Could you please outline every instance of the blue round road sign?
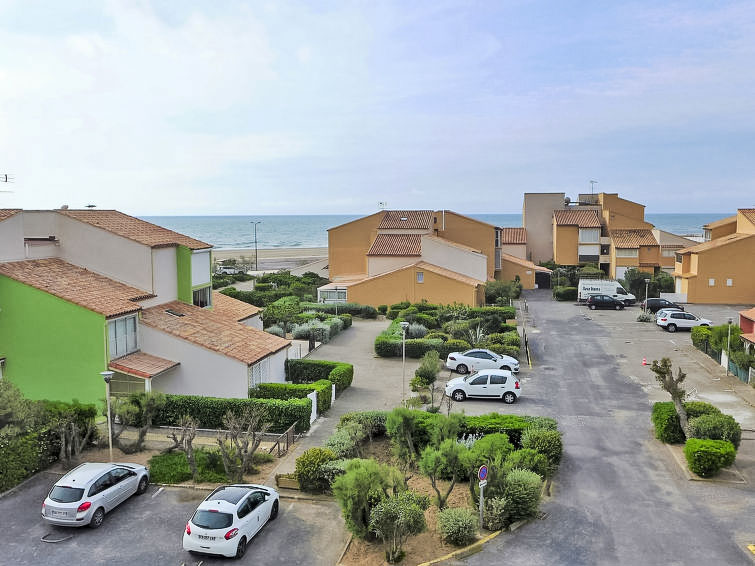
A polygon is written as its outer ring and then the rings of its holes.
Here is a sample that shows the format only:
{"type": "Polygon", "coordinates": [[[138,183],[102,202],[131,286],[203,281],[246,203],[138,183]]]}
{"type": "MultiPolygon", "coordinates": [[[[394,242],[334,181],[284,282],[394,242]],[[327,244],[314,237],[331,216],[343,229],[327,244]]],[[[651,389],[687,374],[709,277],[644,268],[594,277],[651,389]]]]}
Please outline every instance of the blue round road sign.
{"type": "Polygon", "coordinates": [[[483,465],[479,468],[478,473],[478,479],[483,482],[486,478],[488,474],[488,469],[486,465],[483,465]]]}

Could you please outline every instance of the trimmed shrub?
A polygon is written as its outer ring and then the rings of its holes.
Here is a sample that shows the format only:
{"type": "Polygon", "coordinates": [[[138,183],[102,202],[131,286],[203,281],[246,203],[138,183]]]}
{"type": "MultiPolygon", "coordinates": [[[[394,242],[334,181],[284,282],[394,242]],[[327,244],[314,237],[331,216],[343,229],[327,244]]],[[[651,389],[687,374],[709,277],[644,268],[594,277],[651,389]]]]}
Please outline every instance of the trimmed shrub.
{"type": "Polygon", "coordinates": [[[655,319],[653,314],[649,312],[640,312],[636,318],[637,323],[638,322],[653,322],[655,319]]]}
{"type": "Polygon", "coordinates": [[[488,344],[486,348],[500,355],[506,355],[514,358],[518,360],[521,354],[521,348],[514,346],[508,346],[500,344],[488,344]]]}
{"type": "Polygon", "coordinates": [[[326,440],[326,447],[332,451],[338,459],[345,459],[354,457],[359,455],[358,447],[367,435],[366,432],[359,423],[354,422],[340,427],[326,440]]]}
{"type": "Polygon", "coordinates": [[[710,327],[702,326],[698,326],[691,329],[691,338],[693,345],[699,348],[704,348],[705,344],[710,343],[711,331],[710,327]]]}
{"type": "Polygon", "coordinates": [[[331,334],[330,331],[330,325],[324,322],[317,320],[311,320],[303,324],[296,324],[293,326],[292,335],[294,339],[308,339],[313,335],[315,340],[324,343],[329,342],[331,334]]]}
{"type": "Polygon", "coordinates": [[[343,323],[343,330],[347,329],[351,327],[353,323],[353,318],[351,314],[339,314],[338,317],[343,323]]]}
{"type": "Polygon", "coordinates": [[[442,340],[414,339],[407,339],[405,342],[405,352],[407,357],[412,358],[421,358],[426,353],[430,351],[438,351],[442,348],[444,344],[442,340]]]}
{"type": "MultiPolygon", "coordinates": [[[[656,438],[665,443],[675,444],[684,442],[686,437],[681,427],[673,402],[656,402],[653,406],[651,417],[654,426],[656,438]]],[[[687,402],[683,404],[687,411],[689,420],[707,414],[720,414],[720,410],[714,406],[704,402],[687,402]]]]}
{"type": "Polygon", "coordinates": [[[363,429],[369,440],[386,435],[386,421],[387,413],[384,411],[364,411],[362,412],[355,412],[347,413],[341,416],[338,427],[342,427],[352,423],[358,423],[363,429]]]}
{"type": "Polygon", "coordinates": [[[377,311],[374,307],[367,305],[363,305],[356,303],[323,303],[301,302],[302,309],[327,313],[333,315],[349,314],[353,316],[358,316],[364,318],[377,318],[377,311]]]}
{"type": "Polygon", "coordinates": [[[685,456],[690,470],[701,477],[711,477],[716,475],[722,467],[730,466],[734,462],[736,455],[736,450],[731,442],[723,440],[712,440],[691,438],[686,441],[684,450],[685,456]]]}
{"type": "Polygon", "coordinates": [[[691,437],[699,439],[724,440],[731,442],[737,450],[741,440],[741,427],[734,418],[729,415],[723,414],[707,414],[690,419],[689,424],[690,433],[691,437]]]}
{"type": "Polygon", "coordinates": [[[576,301],[578,295],[576,287],[557,286],[553,288],[553,298],[559,301],[576,301]]]}
{"type": "Polygon", "coordinates": [[[430,315],[423,313],[419,313],[414,316],[414,322],[422,325],[428,329],[437,329],[439,326],[438,322],[436,318],[430,315]]]}
{"type": "Polygon", "coordinates": [[[478,521],[477,516],[472,510],[464,508],[448,508],[437,513],[437,526],[443,540],[456,546],[467,546],[476,540],[477,526],[478,521]]]}
{"type": "Polygon", "coordinates": [[[522,448],[522,435],[530,426],[525,418],[517,415],[508,415],[496,413],[491,413],[480,416],[469,416],[465,417],[462,434],[478,434],[487,435],[495,433],[505,433],[515,448],[522,448]]]}
{"type": "Polygon", "coordinates": [[[263,399],[280,399],[284,400],[293,399],[302,399],[307,397],[307,395],[313,391],[317,391],[317,408],[318,414],[324,414],[331,406],[332,394],[331,390],[332,386],[332,382],[326,379],[322,379],[312,383],[302,384],[280,383],[261,383],[255,388],[249,389],[249,397],[263,399]]]}
{"type": "Polygon", "coordinates": [[[539,428],[551,430],[557,430],[557,421],[551,417],[533,416],[525,416],[521,417],[528,423],[528,428],[534,429],[535,428],[539,428]]]}
{"type": "Polygon", "coordinates": [[[439,331],[431,331],[424,337],[427,339],[439,339],[443,341],[444,342],[448,341],[450,339],[450,335],[447,334],[439,331]]]}
{"type": "Polygon", "coordinates": [[[404,301],[390,305],[390,310],[400,311],[404,309],[409,308],[410,304],[409,301],[404,301]]]}
{"type": "Polygon", "coordinates": [[[509,453],[506,457],[504,464],[504,474],[507,474],[516,469],[528,470],[534,472],[544,479],[548,476],[549,464],[547,457],[543,454],[529,448],[526,448],[509,453]]]}
{"type": "Polygon", "coordinates": [[[319,480],[322,484],[327,483],[329,489],[334,480],[345,473],[345,470],[348,460],[333,460],[322,463],[319,468],[319,480]]]}
{"type": "Polygon", "coordinates": [[[381,357],[394,357],[401,356],[401,340],[394,337],[388,336],[381,334],[375,340],[374,346],[376,354],[381,357]]]}
{"type": "Polygon", "coordinates": [[[296,460],[295,469],[295,474],[299,483],[301,490],[312,493],[319,493],[329,489],[330,483],[321,472],[321,467],[325,464],[333,461],[337,459],[335,455],[331,450],[323,448],[315,447],[307,450],[296,460]]]}
{"type": "Polygon", "coordinates": [[[388,307],[388,306],[384,304],[382,305],[378,305],[377,310],[379,314],[384,315],[387,313],[388,307]]]}
{"type": "Polygon", "coordinates": [[[445,360],[450,353],[455,352],[462,352],[467,350],[471,348],[470,343],[464,340],[456,339],[451,339],[441,344],[441,346],[437,349],[440,358],[445,360]]]}
{"type": "Polygon", "coordinates": [[[511,522],[536,516],[539,505],[542,483],[541,477],[536,473],[528,470],[516,469],[507,474],[504,486],[504,503],[508,514],[508,518],[511,522]]]}
{"type": "Polygon", "coordinates": [[[32,433],[21,436],[15,437],[8,437],[0,434],[0,492],[4,491],[13,487],[50,463],[51,459],[47,455],[50,445],[47,434],[32,433]]]}
{"type": "Polygon", "coordinates": [[[411,323],[407,329],[407,337],[413,339],[424,338],[428,331],[428,330],[424,325],[416,323],[411,323]]]}
{"type": "Polygon", "coordinates": [[[563,448],[561,434],[556,430],[551,430],[540,428],[530,428],[521,435],[521,442],[522,448],[527,448],[532,449],[546,456],[550,466],[557,466],[561,460],[563,448]]]}
{"type": "Polygon", "coordinates": [[[271,424],[270,432],[282,433],[296,422],[296,433],[301,433],[307,431],[310,425],[309,420],[311,414],[312,404],[311,399],[291,399],[287,400],[271,399],[250,399],[218,398],[188,395],[177,395],[165,394],[166,403],[153,419],[153,426],[177,426],[182,416],[189,415],[197,419],[199,428],[206,428],[217,429],[223,428],[222,419],[226,412],[231,411],[239,415],[248,405],[262,405],[266,411],[266,420],[271,424]]]}
{"type": "Polygon", "coordinates": [[[287,359],[285,365],[286,380],[296,383],[311,383],[326,379],[330,381],[336,385],[336,395],[340,395],[340,393],[351,385],[353,378],[353,365],[348,363],[322,360],[300,359],[287,359]]]}
{"type": "Polygon", "coordinates": [[[281,338],[285,338],[285,331],[280,326],[276,324],[269,327],[265,329],[265,332],[281,337],[281,338]]]}
{"type": "Polygon", "coordinates": [[[501,530],[507,527],[509,523],[508,518],[508,510],[507,510],[504,498],[485,498],[485,507],[483,511],[483,519],[484,527],[491,531],[496,531],[501,530]]]}

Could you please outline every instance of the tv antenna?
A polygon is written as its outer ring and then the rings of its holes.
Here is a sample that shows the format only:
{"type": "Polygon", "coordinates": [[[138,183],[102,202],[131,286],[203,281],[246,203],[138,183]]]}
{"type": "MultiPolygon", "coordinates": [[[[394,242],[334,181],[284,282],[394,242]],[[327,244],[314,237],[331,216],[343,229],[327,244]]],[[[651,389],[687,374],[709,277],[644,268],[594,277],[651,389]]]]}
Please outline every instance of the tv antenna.
{"type": "MultiPolygon", "coordinates": [[[[15,180],[13,176],[9,174],[5,173],[0,173],[0,182],[5,183],[13,183],[15,180]]],[[[5,193],[11,193],[15,191],[7,190],[0,190],[0,192],[5,193]]]]}
{"type": "Polygon", "coordinates": [[[88,204],[84,206],[89,209],[93,209],[96,208],[97,205],[93,204],[88,204]]]}
{"type": "Polygon", "coordinates": [[[594,194],[594,185],[598,183],[598,182],[594,180],[590,180],[589,182],[591,186],[591,194],[594,194]]]}
{"type": "Polygon", "coordinates": [[[378,204],[379,209],[381,210],[385,210],[387,207],[387,202],[385,201],[379,201],[378,204]]]}

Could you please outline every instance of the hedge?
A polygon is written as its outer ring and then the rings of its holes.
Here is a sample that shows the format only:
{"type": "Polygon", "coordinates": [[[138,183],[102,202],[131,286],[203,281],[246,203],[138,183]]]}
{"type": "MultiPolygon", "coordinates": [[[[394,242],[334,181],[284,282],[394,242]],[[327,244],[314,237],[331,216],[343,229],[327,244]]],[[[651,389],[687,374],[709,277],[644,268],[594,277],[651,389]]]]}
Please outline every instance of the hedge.
{"type": "Polygon", "coordinates": [[[163,408],[155,416],[152,423],[156,426],[177,426],[181,416],[189,415],[197,419],[199,428],[216,429],[223,429],[222,418],[229,411],[239,414],[248,406],[263,406],[267,412],[267,420],[270,424],[270,432],[279,433],[285,432],[290,426],[296,422],[296,432],[301,433],[309,430],[312,404],[309,398],[284,400],[276,399],[254,399],[218,398],[189,395],[174,395],[168,394],[163,408]]]}
{"type": "Polygon", "coordinates": [[[689,424],[690,436],[694,438],[716,440],[726,440],[732,443],[737,450],[741,440],[741,427],[734,418],[729,415],[723,414],[707,414],[690,419],[689,424]]]}
{"type": "Polygon", "coordinates": [[[303,310],[312,310],[335,315],[346,314],[363,318],[372,319],[377,318],[377,309],[368,305],[363,305],[356,303],[314,303],[302,302],[301,306],[303,310]]]}
{"type": "MultiPolygon", "coordinates": [[[[684,442],[686,437],[684,432],[681,427],[673,402],[656,402],[653,406],[651,417],[655,430],[655,437],[665,443],[675,444],[684,442]]],[[[707,414],[721,414],[720,410],[714,406],[704,402],[696,401],[694,402],[685,402],[684,406],[688,414],[688,418],[691,419],[707,414]]]]}
{"type": "Polygon", "coordinates": [[[326,379],[322,379],[312,383],[261,383],[255,388],[250,388],[249,393],[249,398],[268,399],[280,399],[282,400],[306,398],[313,391],[317,391],[317,408],[318,414],[322,414],[331,408],[332,392],[332,382],[326,379]]]}
{"type": "Polygon", "coordinates": [[[512,444],[518,449],[522,448],[521,439],[523,432],[531,426],[530,422],[523,416],[494,413],[490,413],[482,416],[466,416],[462,428],[462,433],[467,434],[484,434],[503,433],[507,434],[512,444]]]}
{"type": "Polygon", "coordinates": [[[516,315],[516,308],[508,306],[503,307],[497,306],[487,306],[485,307],[481,307],[469,308],[469,318],[479,317],[483,317],[486,315],[496,314],[505,320],[514,319],[516,315]]]}
{"type": "Polygon", "coordinates": [[[686,441],[684,449],[685,456],[690,470],[701,477],[710,477],[716,475],[722,467],[730,466],[734,462],[736,455],[736,450],[731,442],[723,440],[712,440],[691,438],[686,441]]]}
{"type": "Polygon", "coordinates": [[[285,368],[286,380],[295,384],[308,383],[313,383],[325,379],[330,381],[336,385],[336,396],[340,395],[342,391],[349,387],[352,383],[354,370],[353,365],[348,363],[322,360],[300,359],[288,359],[285,364],[285,368]]]}
{"type": "Polygon", "coordinates": [[[41,433],[32,433],[16,437],[0,436],[0,492],[10,489],[37,471],[47,466],[53,460],[50,456],[51,448],[48,435],[41,433]]]}
{"type": "Polygon", "coordinates": [[[552,294],[554,299],[561,301],[577,301],[578,291],[576,287],[557,286],[553,288],[552,294]]]}

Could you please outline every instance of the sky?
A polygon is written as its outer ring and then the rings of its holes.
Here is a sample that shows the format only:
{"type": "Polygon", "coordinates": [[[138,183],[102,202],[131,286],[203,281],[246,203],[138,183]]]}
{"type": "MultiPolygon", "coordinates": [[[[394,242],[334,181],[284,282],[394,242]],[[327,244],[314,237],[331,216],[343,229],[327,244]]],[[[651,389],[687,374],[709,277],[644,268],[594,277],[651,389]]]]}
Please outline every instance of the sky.
{"type": "Polygon", "coordinates": [[[15,182],[1,185],[0,208],[78,208],[91,204],[139,215],[305,214],[373,213],[383,201],[392,209],[431,208],[480,213],[521,213],[523,192],[590,192],[590,180],[598,181],[594,188],[645,204],[648,212],[732,212],[739,207],[755,207],[755,2],[606,2],[580,1],[272,2],[125,1],[121,2],[0,0],[0,172],[12,175],[15,182]]]}

